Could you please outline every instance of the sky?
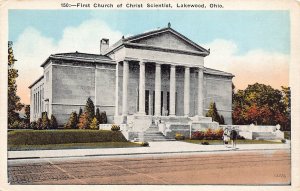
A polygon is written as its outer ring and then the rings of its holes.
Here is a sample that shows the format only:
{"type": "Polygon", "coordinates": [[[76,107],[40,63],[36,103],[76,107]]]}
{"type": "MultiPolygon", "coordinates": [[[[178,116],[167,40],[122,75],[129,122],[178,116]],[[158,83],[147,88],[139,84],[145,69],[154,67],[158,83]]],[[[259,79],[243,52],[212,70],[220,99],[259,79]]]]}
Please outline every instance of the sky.
{"type": "Polygon", "coordinates": [[[109,38],[111,45],[123,36],[129,36],[159,28],[166,27],[169,21],[172,28],[205,48],[210,48],[211,54],[205,58],[205,67],[217,69],[235,74],[233,81],[237,89],[244,89],[249,85],[257,82],[266,84],[279,89],[281,85],[288,86],[288,78],[290,47],[290,20],[288,11],[206,11],[150,10],[99,10],[95,11],[87,10],[9,10],[9,40],[13,42],[14,55],[17,60],[15,66],[19,71],[19,76],[17,80],[18,93],[23,103],[29,104],[30,96],[28,86],[42,75],[41,63],[46,60],[50,54],[75,51],[99,54],[99,43],[101,38],[109,38]]]}

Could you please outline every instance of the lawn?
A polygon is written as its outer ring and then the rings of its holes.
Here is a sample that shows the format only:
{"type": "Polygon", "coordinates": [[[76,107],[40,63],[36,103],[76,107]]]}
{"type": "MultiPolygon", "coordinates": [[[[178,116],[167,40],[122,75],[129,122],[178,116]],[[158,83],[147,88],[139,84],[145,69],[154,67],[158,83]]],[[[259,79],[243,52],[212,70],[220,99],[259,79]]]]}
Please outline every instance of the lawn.
{"type": "MultiPolygon", "coordinates": [[[[275,141],[261,140],[237,140],[236,144],[282,144],[282,142],[275,141]]],[[[186,139],[188,140],[182,140],[185,142],[197,144],[201,144],[203,142],[208,142],[210,146],[211,145],[223,145],[223,141],[221,140],[192,140],[186,139]]],[[[228,143],[231,144],[231,141],[228,143]]]]}
{"type": "Polygon", "coordinates": [[[87,149],[106,148],[120,148],[137,147],[141,147],[141,144],[139,143],[127,142],[97,142],[93,143],[78,143],[58,144],[38,145],[8,145],[8,151],[17,151],[36,150],[48,150],[67,149],[87,149]]]}
{"type": "Polygon", "coordinates": [[[16,130],[8,132],[8,151],[25,150],[42,150],[67,149],[77,149],[100,148],[114,148],[133,147],[137,147],[142,146],[141,144],[128,142],[120,131],[100,130],[75,130],[25,130],[27,131],[20,130],[16,130]]]}

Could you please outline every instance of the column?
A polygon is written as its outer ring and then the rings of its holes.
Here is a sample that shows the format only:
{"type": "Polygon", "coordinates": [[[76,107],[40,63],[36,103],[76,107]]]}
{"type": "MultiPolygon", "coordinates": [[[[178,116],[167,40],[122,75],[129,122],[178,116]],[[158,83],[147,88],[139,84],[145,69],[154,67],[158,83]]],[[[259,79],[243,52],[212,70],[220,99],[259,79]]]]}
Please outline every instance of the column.
{"type": "Polygon", "coordinates": [[[119,110],[118,112],[119,108],[119,95],[118,97],[119,91],[119,64],[117,61],[116,68],[116,76],[115,74],[116,78],[116,80],[115,84],[116,82],[115,89],[115,116],[118,116],[119,114],[119,110]]]}
{"type": "Polygon", "coordinates": [[[176,105],[175,101],[176,91],[176,69],[175,65],[171,65],[170,74],[170,108],[169,115],[171,116],[175,116],[175,111],[176,105]]]}
{"type": "Polygon", "coordinates": [[[189,67],[185,67],[184,84],[184,116],[188,117],[190,113],[190,69],[189,67]]]}
{"type": "Polygon", "coordinates": [[[199,68],[198,73],[198,116],[203,116],[203,69],[201,68],[199,68]]]}
{"type": "Polygon", "coordinates": [[[161,116],[161,65],[156,63],[155,76],[155,116],[161,116]]]}
{"type": "Polygon", "coordinates": [[[125,61],[124,59],[123,64],[123,87],[122,104],[122,114],[123,116],[127,116],[128,112],[128,84],[129,70],[129,66],[128,61],[125,61]]]}
{"type": "Polygon", "coordinates": [[[141,61],[139,63],[140,68],[139,75],[139,114],[145,115],[146,114],[145,111],[145,63],[141,61]]]}

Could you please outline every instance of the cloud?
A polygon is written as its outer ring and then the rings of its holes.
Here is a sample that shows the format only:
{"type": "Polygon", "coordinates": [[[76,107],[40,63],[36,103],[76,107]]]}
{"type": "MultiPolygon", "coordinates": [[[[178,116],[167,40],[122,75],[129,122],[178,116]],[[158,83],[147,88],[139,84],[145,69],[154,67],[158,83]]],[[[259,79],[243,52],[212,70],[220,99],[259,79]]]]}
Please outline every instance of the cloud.
{"type": "Polygon", "coordinates": [[[279,88],[283,85],[288,86],[289,80],[289,55],[277,52],[271,52],[264,50],[259,49],[251,50],[242,55],[237,54],[238,50],[238,46],[234,42],[221,39],[217,39],[212,42],[204,45],[204,47],[210,48],[211,52],[209,56],[205,58],[205,66],[220,70],[226,71],[235,74],[233,81],[237,89],[244,89],[250,84],[256,83],[256,82],[265,84],[270,85],[275,88],[279,88]]]}
{"type": "Polygon", "coordinates": [[[121,32],[112,30],[106,23],[100,20],[92,19],[86,21],[75,27],[66,27],[63,32],[62,38],[55,42],[55,40],[44,35],[38,30],[32,27],[26,28],[14,44],[13,48],[15,57],[19,61],[14,65],[19,72],[19,76],[17,80],[18,90],[18,95],[20,96],[23,103],[29,104],[30,94],[28,87],[31,84],[44,73],[40,66],[47,58],[51,54],[63,52],[72,52],[77,51],[82,52],[100,54],[100,38],[110,38],[110,45],[121,38],[122,34],[121,32]]]}

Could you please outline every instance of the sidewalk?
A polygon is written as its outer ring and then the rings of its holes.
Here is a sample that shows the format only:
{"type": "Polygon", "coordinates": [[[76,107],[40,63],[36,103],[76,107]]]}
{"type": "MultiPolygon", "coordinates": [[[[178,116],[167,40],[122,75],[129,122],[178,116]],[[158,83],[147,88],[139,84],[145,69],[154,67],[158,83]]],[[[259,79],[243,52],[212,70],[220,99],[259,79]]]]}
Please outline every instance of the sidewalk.
{"type": "MultiPolygon", "coordinates": [[[[159,154],[186,153],[212,152],[222,152],[234,150],[232,148],[228,148],[223,145],[202,145],[183,142],[177,141],[172,141],[168,142],[166,141],[164,142],[149,142],[150,147],[142,147],[120,148],[110,148],[88,149],[75,149],[53,150],[46,150],[24,151],[8,151],[8,160],[19,159],[49,158],[79,157],[94,156],[118,156],[125,155],[123,156],[136,155],[155,155],[159,154]]],[[[237,149],[235,151],[276,150],[286,150],[290,149],[290,144],[245,144],[237,145],[237,149]]]]}

